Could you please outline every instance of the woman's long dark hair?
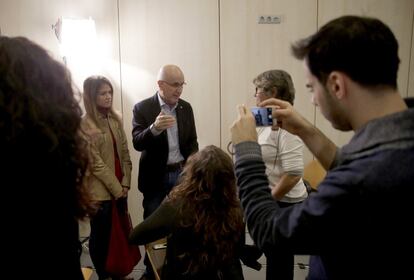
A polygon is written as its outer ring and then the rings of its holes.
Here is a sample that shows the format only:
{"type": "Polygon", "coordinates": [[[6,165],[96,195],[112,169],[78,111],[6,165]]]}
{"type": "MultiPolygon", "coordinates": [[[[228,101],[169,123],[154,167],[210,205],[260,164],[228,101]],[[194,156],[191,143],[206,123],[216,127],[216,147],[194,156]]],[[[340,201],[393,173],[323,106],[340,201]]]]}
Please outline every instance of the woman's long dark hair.
{"type": "Polygon", "coordinates": [[[85,151],[86,144],[80,134],[80,124],[82,112],[72,84],[70,74],[64,66],[52,58],[42,47],[23,37],[10,37],[0,36],[0,152],[3,164],[7,166],[3,180],[12,179],[13,185],[19,192],[23,210],[28,214],[46,211],[55,211],[72,218],[82,218],[95,209],[91,203],[89,194],[86,190],[84,178],[88,162],[85,151]]]}
{"type": "Polygon", "coordinates": [[[223,151],[219,148],[211,145],[196,153],[189,157],[185,166],[183,172],[179,185],[173,188],[169,195],[171,201],[177,200],[185,203],[179,203],[180,206],[179,213],[186,217],[191,216],[190,220],[183,219],[180,226],[190,228],[196,234],[196,239],[202,241],[199,247],[194,249],[190,258],[192,261],[188,270],[190,272],[196,271],[202,268],[214,267],[225,264],[233,257],[238,243],[244,232],[243,214],[237,194],[236,181],[232,159],[223,151]]]}

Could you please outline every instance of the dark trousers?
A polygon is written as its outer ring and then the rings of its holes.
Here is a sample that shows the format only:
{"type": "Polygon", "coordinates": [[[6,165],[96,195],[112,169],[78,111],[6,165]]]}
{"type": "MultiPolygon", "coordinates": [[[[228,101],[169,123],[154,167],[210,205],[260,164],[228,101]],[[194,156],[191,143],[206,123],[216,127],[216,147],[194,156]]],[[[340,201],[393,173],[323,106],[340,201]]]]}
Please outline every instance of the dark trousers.
{"type": "MultiPolygon", "coordinates": [[[[273,279],[282,280],[294,280],[294,254],[287,248],[278,248],[276,251],[276,249],[265,252],[267,265],[266,268],[266,280],[275,280],[273,279]]],[[[283,208],[289,207],[297,203],[278,202],[279,206],[283,208]]]]}
{"type": "MultiPolygon", "coordinates": [[[[155,192],[147,192],[143,193],[143,200],[142,205],[144,209],[143,218],[145,219],[153,213],[157,209],[171,189],[175,186],[177,182],[182,169],[177,169],[177,170],[166,173],[164,181],[163,189],[155,192]]],[[[145,254],[144,263],[146,267],[145,275],[146,274],[150,276],[153,276],[153,271],[149,260],[147,254],[145,254]]]]}
{"type": "Polygon", "coordinates": [[[112,203],[109,199],[108,201],[102,201],[98,210],[96,214],[91,218],[90,223],[90,229],[91,227],[89,242],[89,248],[90,256],[100,280],[110,277],[107,273],[105,269],[106,261],[108,252],[111,229],[112,219],[112,203]]]}

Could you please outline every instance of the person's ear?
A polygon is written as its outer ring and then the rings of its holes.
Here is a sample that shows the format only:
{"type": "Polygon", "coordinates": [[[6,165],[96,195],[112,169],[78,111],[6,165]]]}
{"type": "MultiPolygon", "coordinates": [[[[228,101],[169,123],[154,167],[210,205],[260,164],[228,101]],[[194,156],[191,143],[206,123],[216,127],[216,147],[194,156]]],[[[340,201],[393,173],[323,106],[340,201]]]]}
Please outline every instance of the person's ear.
{"type": "Polygon", "coordinates": [[[277,89],[276,87],[272,87],[271,90],[271,96],[274,98],[278,98],[278,94],[277,89]]]}
{"type": "Polygon", "coordinates": [[[330,93],[338,99],[341,99],[345,97],[346,93],[346,79],[345,75],[341,72],[337,71],[334,71],[329,74],[326,85],[330,93]]]}

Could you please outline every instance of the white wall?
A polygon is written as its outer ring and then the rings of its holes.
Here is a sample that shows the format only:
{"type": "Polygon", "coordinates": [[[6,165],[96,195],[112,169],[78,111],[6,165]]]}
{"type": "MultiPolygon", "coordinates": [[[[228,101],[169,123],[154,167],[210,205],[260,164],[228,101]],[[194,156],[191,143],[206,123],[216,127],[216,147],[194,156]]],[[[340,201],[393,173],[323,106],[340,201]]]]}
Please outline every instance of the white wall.
{"type": "MultiPolygon", "coordinates": [[[[221,86],[222,144],[226,145],[230,140],[230,133],[229,128],[237,116],[236,105],[241,104],[255,105],[253,79],[261,72],[272,69],[284,69],[292,75],[296,90],[295,107],[309,120],[314,120],[314,107],[310,103],[310,95],[305,93],[304,72],[302,62],[292,58],[290,51],[290,43],[313,33],[317,30],[317,1],[283,0],[252,1],[248,0],[228,0],[221,2],[220,8],[221,16],[220,34],[221,42],[220,48],[221,56],[221,86]],[[274,15],[281,16],[281,24],[258,24],[258,15],[274,15]]],[[[311,157],[310,152],[305,152],[306,163],[311,157]]]]}

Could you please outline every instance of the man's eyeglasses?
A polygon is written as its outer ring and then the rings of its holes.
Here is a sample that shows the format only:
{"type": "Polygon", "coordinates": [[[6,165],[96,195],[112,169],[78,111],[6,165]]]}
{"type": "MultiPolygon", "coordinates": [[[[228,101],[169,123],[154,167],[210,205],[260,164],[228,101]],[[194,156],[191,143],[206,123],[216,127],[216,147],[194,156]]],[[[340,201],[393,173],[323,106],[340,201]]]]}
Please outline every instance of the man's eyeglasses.
{"type": "Polygon", "coordinates": [[[172,83],[165,81],[163,81],[163,82],[172,87],[177,88],[183,88],[184,86],[185,84],[186,86],[186,82],[181,82],[183,83],[176,82],[172,83]]]}

